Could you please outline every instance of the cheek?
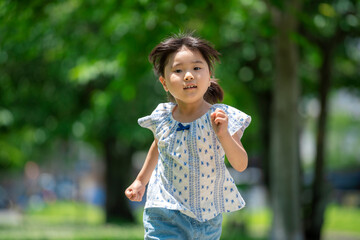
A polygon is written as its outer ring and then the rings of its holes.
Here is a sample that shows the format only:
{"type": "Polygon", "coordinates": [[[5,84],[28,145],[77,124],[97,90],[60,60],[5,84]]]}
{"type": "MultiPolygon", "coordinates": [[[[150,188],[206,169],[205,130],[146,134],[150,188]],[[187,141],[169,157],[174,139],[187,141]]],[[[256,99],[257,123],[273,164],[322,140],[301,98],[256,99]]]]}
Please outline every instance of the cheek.
{"type": "Polygon", "coordinates": [[[179,83],[181,79],[181,77],[175,74],[171,74],[168,79],[169,79],[169,83],[170,82],[173,84],[179,83]]]}
{"type": "Polygon", "coordinates": [[[204,78],[210,78],[211,74],[210,76],[210,72],[205,69],[201,69],[203,70],[197,73],[199,76],[200,76],[204,78]]]}

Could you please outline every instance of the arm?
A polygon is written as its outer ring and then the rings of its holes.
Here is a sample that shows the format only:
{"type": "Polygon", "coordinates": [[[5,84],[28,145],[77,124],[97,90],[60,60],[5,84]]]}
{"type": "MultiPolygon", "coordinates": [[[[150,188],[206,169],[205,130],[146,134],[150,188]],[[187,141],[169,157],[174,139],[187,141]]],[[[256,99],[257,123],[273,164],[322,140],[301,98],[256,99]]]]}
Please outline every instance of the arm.
{"type": "Polygon", "coordinates": [[[148,183],[150,179],[151,175],[157,164],[159,153],[157,147],[157,142],[158,141],[154,140],[149,150],[143,166],[138,175],[132,184],[126,189],[125,194],[131,201],[141,201],[145,191],[146,186],[148,183]]]}
{"type": "Polygon", "coordinates": [[[215,131],[229,161],[233,168],[240,172],[244,171],[247,167],[248,163],[248,157],[246,152],[240,140],[240,136],[239,132],[235,133],[232,137],[228,131],[228,118],[224,111],[220,110],[221,109],[216,109],[211,115],[211,119],[214,131],[215,131]]]}

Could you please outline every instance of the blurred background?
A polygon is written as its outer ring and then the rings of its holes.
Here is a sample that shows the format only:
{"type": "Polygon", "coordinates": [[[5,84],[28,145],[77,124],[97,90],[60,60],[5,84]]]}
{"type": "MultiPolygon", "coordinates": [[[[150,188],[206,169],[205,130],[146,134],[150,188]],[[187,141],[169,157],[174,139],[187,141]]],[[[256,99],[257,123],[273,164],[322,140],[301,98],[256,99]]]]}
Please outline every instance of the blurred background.
{"type": "Polygon", "coordinates": [[[244,210],[224,216],[222,239],[276,239],[276,229],[287,232],[293,226],[273,224],[283,212],[294,213],[291,217],[299,223],[296,227],[303,239],[360,239],[360,0],[294,0],[290,1],[272,0],[187,1],[151,0],[56,0],[52,1],[36,0],[26,1],[0,0],[0,239],[143,239],[142,214],[144,203],[132,203],[126,200],[124,192],[139,171],[153,138],[151,132],[138,126],[137,119],[148,114],[161,102],[166,101],[166,96],[146,57],[153,47],[169,35],[183,31],[195,30],[197,35],[209,40],[221,54],[221,63],[216,66],[215,74],[225,92],[224,102],[237,108],[252,116],[252,123],[245,133],[242,141],[249,155],[249,167],[243,174],[230,170],[247,204],[244,210]],[[289,171],[288,167],[272,168],[277,152],[272,145],[276,120],[288,116],[272,110],[274,102],[287,103],[288,99],[279,90],[276,84],[278,77],[288,73],[295,69],[292,88],[296,94],[293,106],[296,138],[291,146],[296,154],[289,162],[296,173],[280,183],[272,180],[289,171]],[[280,189],[294,179],[296,187],[289,193],[289,198],[274,193],[273,189],[280,189]],[[283,46],[285,54],[294,53],[295,59],[288,68],[279,63],[285,59],[277,53],[283,46]],[[298,198],[298,205],[276,209],[273,202],[286,202],[298,198]],[[279,33],[286,31],[286,37],[279,33]]]}

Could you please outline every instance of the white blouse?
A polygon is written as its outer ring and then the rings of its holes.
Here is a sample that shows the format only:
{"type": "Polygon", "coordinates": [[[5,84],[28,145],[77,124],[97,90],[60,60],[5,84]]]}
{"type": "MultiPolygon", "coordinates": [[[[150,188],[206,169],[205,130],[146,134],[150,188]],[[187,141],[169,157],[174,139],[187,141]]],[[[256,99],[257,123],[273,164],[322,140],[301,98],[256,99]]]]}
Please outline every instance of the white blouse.
{"type": "Polygon", "coordinates": [[[159,159],[156,167],[150,179],[147,191],[147,198],[145,208],[160,207],[169,209],[178,210],[187,215],[200,221],[205,221],[217,216],[219,213],[236,211],[244,207],[245,203],[238,190],[233,179],[229,173],[224,163],[225,153],[212,127],[210,119],[210,114],[218,108],[224,111],[228,116],[229,121],[228,126],[229,133],[232,135],[239,131],[241,137],[245,129],[251,123],[251,117],[237,109],[224,104],[213,104],[209,111],[194,121],[189,123],[181,123],[175,120],[172,115],[173,108],[177,105],[173,103],[160,103],[151,115],[143,117],[138,120],[139,125],[152,131],[158,142],[159,159]]]}

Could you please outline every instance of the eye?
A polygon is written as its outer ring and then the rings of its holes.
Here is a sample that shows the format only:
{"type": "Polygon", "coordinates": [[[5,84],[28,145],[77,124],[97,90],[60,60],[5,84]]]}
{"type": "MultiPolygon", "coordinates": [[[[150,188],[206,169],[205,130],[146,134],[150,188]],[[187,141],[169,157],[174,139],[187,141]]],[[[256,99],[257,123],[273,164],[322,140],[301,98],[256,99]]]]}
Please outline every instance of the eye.
{"type": "Polygon", "coordinates": [[[183,71],[181,69],[177,69],[173,71],[176,73],[181,73],[183,71]]]}
{"type": "Polygon", "coordinates": [[[200,70],[202,68],[198,67],[194,67],[194,70],[200,70]]]}

